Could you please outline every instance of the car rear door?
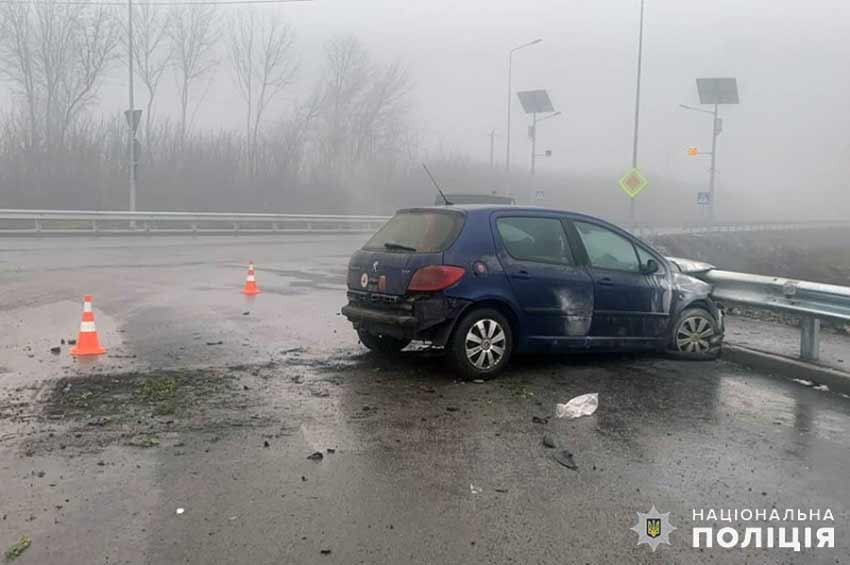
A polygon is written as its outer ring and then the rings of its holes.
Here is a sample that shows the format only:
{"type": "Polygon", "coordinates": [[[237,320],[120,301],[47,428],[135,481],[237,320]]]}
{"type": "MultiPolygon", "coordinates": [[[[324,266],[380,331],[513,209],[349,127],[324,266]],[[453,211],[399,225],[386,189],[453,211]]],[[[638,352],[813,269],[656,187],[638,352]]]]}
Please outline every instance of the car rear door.
{"type": "Polygon", "coordinates": [[[641,248],[641,253],[630,238],[600,223],[574,220],[568,226],[571,236],[580,244],[579,250],[593,280],[594,288],[594,305],[593,320],[590,330],[591,337],[612,338],[652,339],[661,337],[669,319],[670,293],[669,275],[665,269],[663,261],[658,260],[659,271],[649,274],[643,272],[642,264],[653,256],[645,249],[641,248]]]}
{"type": "Polygon", "coordinates": [[[577,266],[560,216],[556,214],[525,212],[501,212],[493,215],[491,221],[498,257],[509,279],[513,291],[527,321],[526,333],[530,343],[546,341],[551,345],[569,346],[570,342],[582,344],[589,330],[593,309],[593,281],[584,268],[577,266]]]}

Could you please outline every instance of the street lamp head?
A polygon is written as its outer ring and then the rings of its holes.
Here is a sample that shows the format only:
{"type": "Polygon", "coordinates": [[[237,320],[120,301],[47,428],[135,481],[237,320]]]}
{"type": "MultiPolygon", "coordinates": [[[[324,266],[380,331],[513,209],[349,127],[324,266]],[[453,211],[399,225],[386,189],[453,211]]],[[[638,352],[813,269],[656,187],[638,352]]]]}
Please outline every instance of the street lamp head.
{"type": "Polygon", "coordinates": [[[535,45],[541,42],[542,42],[542,38],[538,38],[534,40],[520,45],[510,50],[510,54],[518,50],[535,45]]]}

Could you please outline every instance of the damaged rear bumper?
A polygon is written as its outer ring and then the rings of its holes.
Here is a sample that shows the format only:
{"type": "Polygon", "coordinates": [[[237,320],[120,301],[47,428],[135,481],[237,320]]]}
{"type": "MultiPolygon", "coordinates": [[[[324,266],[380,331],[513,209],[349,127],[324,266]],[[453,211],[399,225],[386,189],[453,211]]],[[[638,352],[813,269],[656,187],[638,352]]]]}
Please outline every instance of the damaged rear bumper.
{"type": "Polygon", "coordinates": [[[348,291],[349,304],[342,308],[341,313],[353,324],[354,328],[376,334],[393,336],[397,338],[430,342],[434,345],[443,346],[448,339],[455,322],[460,314],[471,302],[439,295],[398,296],[358,291],[348,291]]]}

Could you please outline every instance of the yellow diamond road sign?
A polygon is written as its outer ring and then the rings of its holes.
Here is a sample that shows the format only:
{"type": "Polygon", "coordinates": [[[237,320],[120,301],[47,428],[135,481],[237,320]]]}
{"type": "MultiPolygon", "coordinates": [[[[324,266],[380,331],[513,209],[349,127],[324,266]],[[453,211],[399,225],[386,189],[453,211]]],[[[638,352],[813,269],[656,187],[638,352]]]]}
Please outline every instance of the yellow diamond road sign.
{"type": "Polygon", "coordinates": [[[618,183],[620,187],[629,197],[634,198],[648,185],[648,181],[637,168],[632,168],[621,178],[620,178],[618,183]]]}

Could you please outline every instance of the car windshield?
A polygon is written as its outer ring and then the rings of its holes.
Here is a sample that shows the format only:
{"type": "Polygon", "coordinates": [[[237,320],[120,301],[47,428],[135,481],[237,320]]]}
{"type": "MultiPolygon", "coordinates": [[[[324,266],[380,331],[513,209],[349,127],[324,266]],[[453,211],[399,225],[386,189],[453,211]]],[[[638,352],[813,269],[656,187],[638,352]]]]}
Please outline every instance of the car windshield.
{"type": "Polygon", "coordinates": [[[450,245],[457,236],[463,224],[463,216],[455,212],[433,211],[405,211],[397,214],[374,235],[365,245],[363,249],[374,250],[384,250],[400,252],[437,252],[442,251],[450,245]]]}

